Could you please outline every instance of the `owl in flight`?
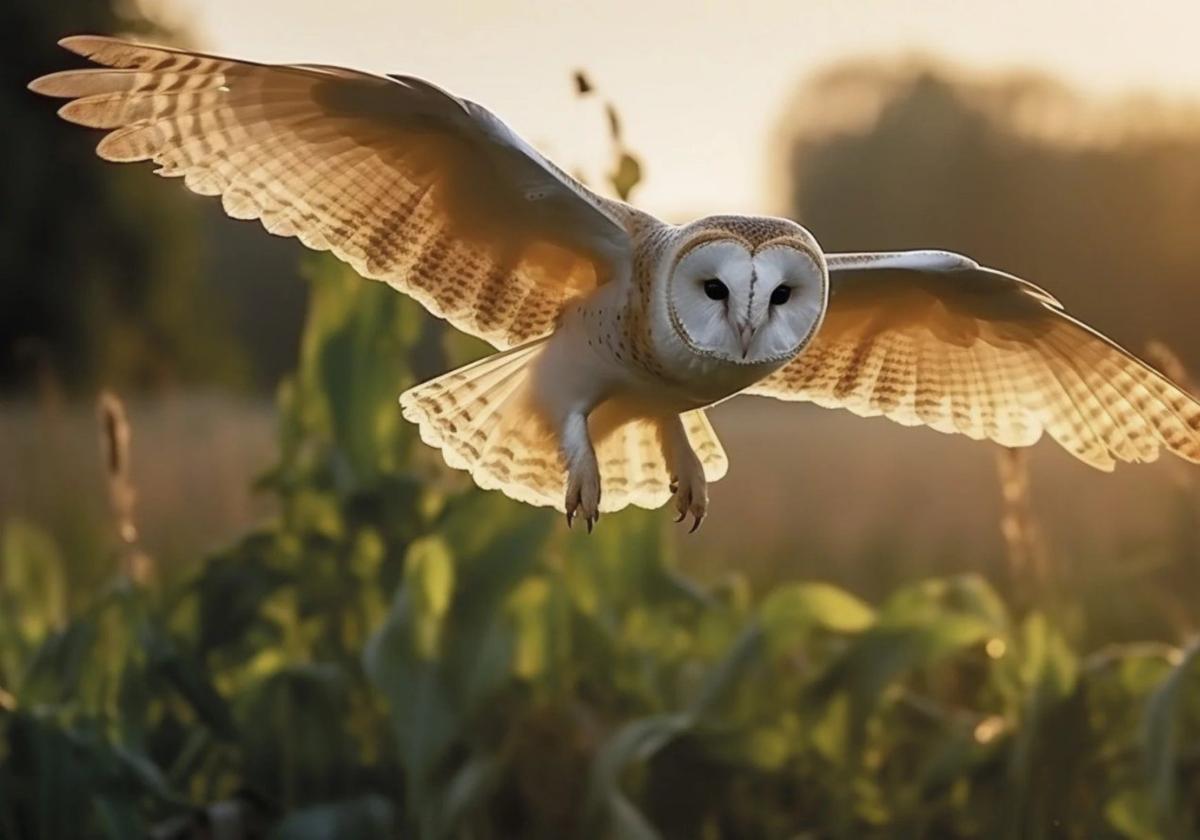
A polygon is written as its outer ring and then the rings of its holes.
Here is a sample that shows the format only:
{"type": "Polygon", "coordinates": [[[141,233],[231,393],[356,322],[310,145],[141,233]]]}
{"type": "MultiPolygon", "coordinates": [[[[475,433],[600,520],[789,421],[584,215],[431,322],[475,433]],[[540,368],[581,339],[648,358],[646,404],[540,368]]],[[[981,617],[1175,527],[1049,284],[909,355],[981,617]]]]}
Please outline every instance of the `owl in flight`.
{"type": "Polygon", "coordinates": [[[109,131],[98,146],[100,157],[117,162],[150,160],[198,193],[221,196],[226,213],[338,256],[365,277],[386,281],[459,329],[490,342],[500,352],[404,392],[401,410],[450,466],[468,471],[478,485],[585,520],[589,531],[601,512],[673,502],[680,520],[691,515],[693,531],[707,513],[707,484],[724,476],[728,462],[704,409],[741,392],[807,402],[1018,447],[1033,445],[1045,431],[1084,463],[1109,471],[1117,461],[1151,461],[1163,448],[1200,463],[1200,404],[1162,374],[1071,316],[1051,294],[1028,282],[947,251],[826,254],[808,231],[792,221],[771,217],[711,216],[679,227],[593,192],[552,164],[487,109],[416,78],[313,65],[266,65],[82,35],[60,43],[101,66],[50,74],[30,84],[38,93],[70,99],[59,112],[68,121],[109,131]]]}

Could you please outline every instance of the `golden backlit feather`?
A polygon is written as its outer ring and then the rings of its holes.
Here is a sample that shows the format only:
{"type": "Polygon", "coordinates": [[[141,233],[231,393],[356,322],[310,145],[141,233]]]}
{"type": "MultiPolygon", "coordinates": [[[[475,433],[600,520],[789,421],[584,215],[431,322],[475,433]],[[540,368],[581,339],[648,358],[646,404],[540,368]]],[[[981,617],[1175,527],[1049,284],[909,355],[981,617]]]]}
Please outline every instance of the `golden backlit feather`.
{"type": "Polygon", "coordinates": [[[1116,461],[1152,461],[1164,448],[1190,461],[1200,461],[1200,404],[1173,382],[1103,336],[1067,315],[1053,298],[1033,285],[1000,272],[975,267],[941,272],[886,268],[832,271],[830,307],[813,343],[802,355],[746,392],[791,400],[808,400],[823,406],[845,408],[861,416],[885,416],[904,425],[922,425],[1014,447],[1032,445],[1045,432],[1078,458],[1100,469],[1111,470],[1116,461]]]}
{"type": "MultiPolygon", "coordinates": [[[[411,389],[400,398],[405,418],[418,425],[423,442],[440,450],[449,466],[467,471],[481,488],[500,490],[517,501],[564,510],[565,468],[554,431],[542,420],[529,391],[531,369],[545,342],[534,343],[486,358],[411,389]]],[[[632,505],[657,509],[671,498],[671,475],[664,456],[661,420],[631,415],[619,401],[606,403],[589,418],[604,493],[599,508],[607,513],[632,505]]],[[[707,482],[723,478],[729,462],[703,410],[687,412],[681,418],[690,444],[702,464],[707,482]]]]}
{"type": "Polygon", "coordinates": [[[97,147],[100,156],[113,161],[154,160],[163,175],[180,177],[197,193],[222,196],[224,208],[234,218],[259,219],[271,233],[296,237],[313,249],[332,251],[365,276],[389,282],[459,328],[504,349],[549,333],[565,302],[585,294],[619,270],[629,248],[619,205],[592,194],[529,147],[486,110],[417,79],[387,77],[330,67],[256,64],[90,36],[64,39],[63,46],[106,67],[54,73],[30,85],[42,94],[73,99],[59,113],[74,123],[110,130],[97,147]]]}

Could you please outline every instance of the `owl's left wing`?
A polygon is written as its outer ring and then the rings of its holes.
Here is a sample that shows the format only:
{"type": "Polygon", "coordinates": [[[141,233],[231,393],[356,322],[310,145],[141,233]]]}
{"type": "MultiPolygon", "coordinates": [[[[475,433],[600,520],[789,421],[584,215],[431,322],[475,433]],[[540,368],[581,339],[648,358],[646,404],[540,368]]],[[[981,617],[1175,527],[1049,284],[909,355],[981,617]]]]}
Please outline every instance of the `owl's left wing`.
{"type": "Polygon", "coordinates": [[[920,425],[1012,446],[1032,446],[1045,431],[1071,453],[1094,467],[1111,471],[1116,461],[1154,461],[1162,447],[1188,460],[1200,463],[1200,404],[1168,378],[1110,340],[1067,314],[1059,302],[1039,287],[956,254],[926,251],[828,255],[831,293],[827,314],[812,344],[801,355],[745,392],[847,409],[861,416],[885,416],[904,425],[920,425]]]}
{"type": "Polygon", "coordinates": [[[224,209],[234,218],[259,219],[271,233],[296,237],[311,248],[331,251],[365,276],[381,280],[414,297],[433,313],[504,350],[551,332],[564,303],[629,272],[631,245],[623,220],[624,205],[598,197],[553,165],[489,111],[416,78],[382,76],[341,68],[310,65],[268,65],[90,36],[76,36],[60,43],[101,67],[58,72],[33,81],[33,91],[70,100],[59,112],[68,121],[109,131],[97,147],[101,157],[116,161],[154,160],[160,174],[181,177],[194,192],[222,197],[224,209]]]}

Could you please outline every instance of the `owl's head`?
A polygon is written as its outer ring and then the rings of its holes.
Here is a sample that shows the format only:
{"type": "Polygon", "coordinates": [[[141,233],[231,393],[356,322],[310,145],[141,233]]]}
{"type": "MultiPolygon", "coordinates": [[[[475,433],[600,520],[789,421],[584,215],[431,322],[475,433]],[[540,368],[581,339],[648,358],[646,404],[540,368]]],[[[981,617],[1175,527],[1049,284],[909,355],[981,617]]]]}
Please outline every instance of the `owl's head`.
{"type": "Polygon", "coordinates": [[[739,217],[709,217],[681,230],[683,243],[674,256],[667,292],[668,310],[673,327],[683,341],[696,353],[736,364],[762,364],[789,360],[812,338],[827,306],[828,275],[823,255],[811,235],[800,226],[786,220],[739,217]]]}

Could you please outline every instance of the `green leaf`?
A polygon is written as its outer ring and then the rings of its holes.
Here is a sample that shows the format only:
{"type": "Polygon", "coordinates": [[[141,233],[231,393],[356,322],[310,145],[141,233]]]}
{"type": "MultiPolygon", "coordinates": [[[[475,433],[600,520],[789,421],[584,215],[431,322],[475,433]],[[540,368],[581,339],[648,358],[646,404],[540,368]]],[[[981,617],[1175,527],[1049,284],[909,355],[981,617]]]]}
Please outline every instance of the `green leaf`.
{"type": "Polygon", "coordinates": [[[818,716],[811,732],[812,741],[818,752],[827,760],[836,766],[848,764],[850,733],[850,701],[847,694],[839,693],[822,704],[818,711],[818,716]]]}
{"type": "Polygon", "coordinates": [[[380,796],[366,796],[359,799],[316,805],[299,810],[287,816],[271,835],[274,840],[340,840],[344,838],[354,838],[386,840],[395,836],[395,810],[392,804],[380,796]]]}
{"type": "Polygon", "coordinates": [[[1179,656],[1178,648],[1170,648],[1166,655],[1157,648],[1146,650],[1140,647],[1136,647],[1131,650],[1123,651],[1117,662],[1117,674],[1121,686],[1131,698],[1141,698],[1150,694],[1165,678],[1172,667],[1168,658],[1172,655],[1179,656]]]}
{"type": "Polygon", "coordinates": [[[311,487],[304,487],[289,496],[286,507],[285,514],[289,530],[301,534],[314,534],[333,541],[341,539],[345,534],[346,529],[339,501],[333,493],[320,491],[311,487]]]}
{"type": "Polygon", "coordinates": [[[985,578],[976,574],[967,574],[950,578],[944,597],[945,603],[951,608],[977,616],[993,625],[997,633],[1006,629],[1010,623],[1009,612],[1002,599],[992,586],[985,578]]]}
{"type": "Polygon", "coordinates": [[[146,654],[148,674],[162,680],[173,687],[217,737],[230,741],[237,740],[237,729],[230,707],[213,684],[211,676],[190,651],[182,650],[163,628],[151,622],[146,622],[139,629],[139,640],[146,654]]]}
{"type": "Polygon", "coordinates": [[[92,653],[97,637],[96,625],[91,621],[86,619],[78,619],[62,630],[49,635],[36,651],[16,695],[22,704],[60,704],[75,698],[79,695],[85,668],[92,653]]]}
{"type": "Polygon", "coordinates": [[[185,809],[192,807],[188,800],[172,786],[160,768],[145,753],[119,745],[113,745],[111,749],[113,758],[131,779],[135,779],[140,788],[163,802],[185,809]]]}
{"type": "Polygon", "coordinates": [[[857,633],[867,629],[875,620],[874,610],[852,594],[826,583],[798,583],[778,587],[764,600],[759,611],[761,623],[773,651],[784,652],[804,643],[812,629],[817,628],[846,633],[857,633]]]}
{"type": "Polygon", "coordinates": [[[248,689],[239,699],[239,718],[243,723],[239,746],[241,755],[251,777],[260,779],[259,786],[287,806],[323,795],[338,785],[339,768],[350,765],[358,758],[353,743],[347,739],[344,726],[350,707],[348,674],[331,663],[287,664],[248,689]],[[294,737],[299,732],[305,733],[303,738],[294,737]]]}
{"type": "Polygon", "coordinates": [[[322,414],[328,417],[333,438],[353,481],[370,481],[399,466],[399,457],[414,439],[411,428],[403,423],[395,398],[413,379],[406,362],[423,329],[419,305],[392,293],[386,287],[363,283],[348,267],[319,260],[323,268],[313,281],[313,299],[305,334],[302,372],[304,389],[322,406],[322,414]]]}
{"type": "Polygon", "coordinates": [[[709,673],[701,686],[688,710],[688,714],[694,721],[698,721],[711,712],[723,696],[731,691],[748,666],[761,654],[763,634],[761,628],[752,624],[741,633],[723,659],[709,673]]]}
{"type": "Polygon", "coordinates": [[[1197,661],[1200,660],[1200,641],[1195,641],[1187,649],[1148,699],[1143,712],[1141,738],[1154,809],[1161,824],[1167,826],[1172,824],[1177,793],[1176,775],[1179,746],[1178,722],[1189,696],[1197,661]]]}
{"type": "Polygon", "coordinates": [[[1014,832],[1027,833],[1051,820],[1061,811],[1071,775],[1080,771],[1078,764],[1081,742],[1086,736],[1080,695],[1077,691],[1079,664],[1062,633],[1039,611],[1026,616],[1016,640],[1019,683],[1024,691],[1020,708],[1020,726],[1012,740],[1008,755],[1009,789],[1006,796],[1006,817],[1014,832]]]}
{"type": "Polygon", "coordinates": [[[762,632],[753,624],[743,632],[727,654],[709,674],[693,702],[685,712],[650,716],[629,722],[603,743],[592,762],[585,813],[585,823],[593,834],[620,837],[657,838],[658,834],[626,796],[620,785],[620,777],[627,768],[636,763],[644,763],[667,744],[696,725],[715,706],[761,649],[762,632]]]}
{"type": "Polygon", "coordinates": [[[500,783],[503,766],[499,758],[493,755],[476,755],[458,769],[446,786],[442,804],[442,833],[446,836],[454,836],[460,825],[475,812],[481,810],[495,787],[500,783]]]}
{"type": "Polygon", "coordinates": [[[134,802],[119,797],[99,795],[94,798],[93,802],[103,835],[113,840],[129,840],[143,835],[143,823],[134,802]]]}
{"type": "Polygon", "coordinates": [[[620,795],[615,795],[610,804],[611,832],[610,836],[624,840],[658,840],[661,836],[641,812],[637,809],[624,797],[620,795]]]}
{"type": "Polygon", "coordinates": [[[607,836],[657,838],[657,834],[645,819],[628,800],[620,785],[620,777],[623,771],[632,764],[645,761],[673,739],[693,725],[695,719],[689,714],[667,714],[634,720],[624,725],[602,745],[593,760],[585,809],[585,822],[594,836],[607,836]]]}
{"type": "Polygon", "coordinates": [[[1078,673],[1078,661],[1065,639],[1048,621],[1043,613],[1035,612],[1028,616],[1022,626],[1019,640],[1021,645],[1020,676],[1023,683],[1030,688],[1043,692],[1050,698],[1063,698],[1073,691],[1078,673]]]}
{"type": "Polygon", "coordinates": [[[453,741],[458,728],[458,712],[436,661],[417,656],[412,643],[412,606],[407,587],[402,587],[397,593],[387,620],[368,641],[363,654],[364,668],[373,683],[387,698],[394,732],[400,749],[400,755],[414,790],[422,792],[436,762],[453,741]]]}
{"type": "Polygon", "coordinates": [[[432,658],[438,653],[443,621],[449,609],[455,580],[454,562],[446,542],[436,535],[413,542],[407,553],[405,563],[405,587],[412,606],[416,651],[423,658],[432,658]]]}
{"type": "Polygon", "coordinates": [[[1126,789],[1109,799],[1104,808],[1104,815],[1109,824],[1124,836],[1133,840],[1157,840],[1163,836],[1156,827],[1154,806],[1144,791],[1133,789],[1126,789]]]}
{"type": "Polygon", "coordinates": [[[908,627],[874,627],[855,640],[845,653],[815,686],[818,696],[827,697],[840,690],[848,691],[850,699],[850,743],[855,750],[862,744],[867,719],[875,709],[885,688],[912,670],[932,666],[945,656],[978,643],[987,636],[987,627],[973,617],[948,615],[926,626],[908,627]]]}
{"type": "Polygon", "coordinates": [[[11,519],[4,523],[0,545],[0,643],[4,640],[7,627],[18,633],[26,644],[37,644],[50,632],[64,626],[67,616],[67,586],[61,556],[53,539],[42,530],[21,519],[11,519]]]}
{"type": "Polygon", "coordinates": [[[849,698],[848,749],[857,752],[863,746],[867,721],[874,712],[886,688],[913,671],[930,668],[949,656],[978,644],[997,632],[996,617],[987,609],[979,609],[976,602],[957,601],[958,587],[954,581],[930,580],[899,590],[878,612],[876,622],[853,640],[812,687],[810,693],[814,700],[824,703],[840,692],[846,692],[849,698]],[[956,601],[967,609],[957,609],[951,606],[956,601]]]}
{"type": "Polygon", "coordinates": [[[197,595],[199,614],[199,650],[202,655],[214,649],[244,643],[254,627],[264,620],[260,610],[265,600],[288,580],[283,573],[266,565],[263,557],[272,549],[272,537],[254,535],[222,556],[207,563],[192,586],[197,595]]]}
{"type": "Polygon", "coordinates": [[[14,797],[18,803],[24,803],[26,816],[37,828],[39,837],[54,838],[82,837],[86,835],[85,827],[90,808],[89,798],[92,787],[87,763],[71,739],[55,725],[26,714],[18,713],[10,720],[5,732],[11,757],[5,762],[5,770],[11,773],[8,779],[0,778],[12,785],[14,797]]]}
{"type": "Polygon", "coordinates": [[[533,679],[544,671],[547,663],[550,631],[547,606],[551,592],[548,582],[543,577],[531,577],[521,583],[510,598],[509,607],[515,629],[515,642],[513,668],[515,674],[525,679],[533,679]]]}

